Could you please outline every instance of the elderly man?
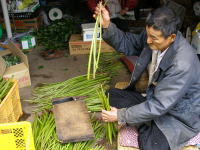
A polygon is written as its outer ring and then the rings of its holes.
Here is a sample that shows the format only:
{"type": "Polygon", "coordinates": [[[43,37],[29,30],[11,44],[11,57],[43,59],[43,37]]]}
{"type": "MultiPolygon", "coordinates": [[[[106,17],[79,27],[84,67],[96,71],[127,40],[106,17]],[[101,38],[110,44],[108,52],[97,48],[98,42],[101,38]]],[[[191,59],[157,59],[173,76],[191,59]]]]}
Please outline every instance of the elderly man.
{"type": "Polygon", "coordinates": [[[108,12],[105,8],[99,9],[101,7],[97,7],[94,16],[98,14],[102,10],[102,25],[104,29],[103,37],[105,41],[118,51],[123,53],[126,55],[135,55],[139,56],[134,69],[129,86],[122,90],[113,88],[109,90],[110,104],[112,107],[111,111],[102,110],[102,117],[105,122],[113,122],[117,121],[121,124],[137,125],[139,134],[139,144],[140,150],[178,150],[186,144],[188,140],[196,135],[200,130],[200,63],[194,50],[178,30],[179,20],[170,8],[162,7],[155,10],[148,16],[146,22],[146,30],[138,35],[130,33],[125,33],[118,29],[110,20],[108,12]],[[141,75],[148,67],[149,73],[149,82],[145,98],[135,90],[135,84],[141,75]]]}

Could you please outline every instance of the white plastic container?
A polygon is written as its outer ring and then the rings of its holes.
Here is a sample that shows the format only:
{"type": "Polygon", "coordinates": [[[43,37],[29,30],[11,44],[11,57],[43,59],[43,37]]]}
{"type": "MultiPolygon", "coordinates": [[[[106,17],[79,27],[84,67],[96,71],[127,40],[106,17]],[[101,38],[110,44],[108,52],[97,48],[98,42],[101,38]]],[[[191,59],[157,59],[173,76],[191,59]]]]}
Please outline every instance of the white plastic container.
{"type": "MultiPolygon", "coordinates": [[[[82,27],[83,41],[92,41],[94,26],[95,28],[95,23],[85,23],[87,24],[82,24],[81,27],[82,27]]],[[[100,28],[98,28],[97,38],[99,41],[100,37],[100,28]]]]}

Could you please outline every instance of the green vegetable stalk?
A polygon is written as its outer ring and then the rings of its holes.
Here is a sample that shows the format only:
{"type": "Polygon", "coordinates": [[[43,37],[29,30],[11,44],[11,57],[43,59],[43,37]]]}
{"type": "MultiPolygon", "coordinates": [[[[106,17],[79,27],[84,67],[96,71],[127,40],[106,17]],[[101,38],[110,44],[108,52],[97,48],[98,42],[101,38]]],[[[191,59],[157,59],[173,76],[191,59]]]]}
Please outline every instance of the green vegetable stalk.
{"type": "Polygon", "coordinates": [[[90,51],[88,66],[87,78],[89,81],[91,73],[89,72],[91,72],[91,68],[93,68],[93,72],[92,76],[94,80],[96,72],[97,71],[98,65],[100,54],[101,47],[102,33],[101,34],[102,30],[101,25],[100,21],[101,23],[101,19],[100,15],[98,15],[96,21],[95,26],[93,31],[93,35],[90,51]],[[100,25],[100,37],[99,46],[97,40],[97,36],[99,28],[100,25]],[[91,61],[93,60],[93,65],[91,61]],[[97,52],[97,48],[98,50],[98,55],[97,52]]]}
{"type": "Polygon", "coordinates": [[[4,78],[0,76],[0,104],[4,98],[8,93],[12,87],[13,85],[13,81],[12,83],[11,79],[6,79],[8,80],[4,79],[2,79],[4,78]]]}
{"type": "Polygon", "coordinates": [[[95,90],[99,89],[101,84],[105,84],[109,82],[110,81],[110,77],[109,77],[105,74],[98,74],[95,79],[87,80],[87,79],[86,75],[75,77],[65,81],[51,84],[46,84],[41,87],[36,88],[33,92],[33,96],[34,96],[32,100],[29,100],[29,102],[37,104],[36,108],[36,112],[47,110],[52,108],[52,98],[62,97],[85,96],[85,100],[87,107],[89,111],[100,111],[102,106],[101,107],[101,102],[98,97],[95,90]]]}
{"type": "MultiPolygon", "coordinates": [[[[116,137],[116,131],[115,124],[111,122],[109,122],[105,124],[106,135],[106,139],[108,139],[110,143],[111,145],[114,137],[115,139],[116,137]]],[[[101,90],[97,92],[99,97],[100,98],[102,102],[103,108],[104,109],[108,111],[111,110],[109,103],[109,99],[106,97],[105,92],[103,88],[101,88],[101,90]]]]}
{"type": "MultiPolygon", "coordinates": [[[[52,113],[46,112],[41,115],[36,115],[32,125],[33,130],[33,134],[35,143],[35,148],[38,150],[92,150],[90,149],[97,150],[105,150],[103,146],[96,145],[95,140],[93,140],[82,142],[72,143],[62,144],[58,141],[56,133],[56,130],[54,118],[52,113]]],[[[97,140],[101,137],[103,136],[103,129],[99,122],[94,120],[95,119],[91,119],[92,123],[92,127],[93,127],[96,139],[97,140]]]]}

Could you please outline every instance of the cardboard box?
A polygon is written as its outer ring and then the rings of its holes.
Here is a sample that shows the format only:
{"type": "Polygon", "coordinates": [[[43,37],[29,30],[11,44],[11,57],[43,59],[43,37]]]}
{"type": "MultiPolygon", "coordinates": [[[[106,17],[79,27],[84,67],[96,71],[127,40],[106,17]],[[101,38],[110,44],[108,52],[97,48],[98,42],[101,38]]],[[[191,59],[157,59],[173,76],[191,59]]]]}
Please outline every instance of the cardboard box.
{"type": "MultiPolygon", "coordinates": [[[[91,45],[91,41],[84,42],[82,39],[82,36],[79,34],[74,34],[72,35],[71,36],[69,42],[69,51],[70,55],[86,54],[89,54],[91,45]]],[[[105,42],[103,41],[102,40],[101,48],[101,52],[113,52],[115,51],[114,48],[113,48],[105,42]]]]}
{"type": "MultiPolygon", "coordinates": [[[[31,84],[29,69],[28,60],[27,56],[18,48],[15,46],[13,42],[9,41],[8,48],[9,46],[9,49],[1,51],[0,52],[0,56],[4,56],[10,54],[17,56],[19,56],[21,60],[21,63],[13,66],[7,67],[4,72],[3,77],[8,78],[12,78],[17,79],[19,83],[19,87],[21,88],[24,87],[32,85],[31,84]]],[[[1,63],[5,65],[5,61],[0,60],[0,65],[1,63]]]]}

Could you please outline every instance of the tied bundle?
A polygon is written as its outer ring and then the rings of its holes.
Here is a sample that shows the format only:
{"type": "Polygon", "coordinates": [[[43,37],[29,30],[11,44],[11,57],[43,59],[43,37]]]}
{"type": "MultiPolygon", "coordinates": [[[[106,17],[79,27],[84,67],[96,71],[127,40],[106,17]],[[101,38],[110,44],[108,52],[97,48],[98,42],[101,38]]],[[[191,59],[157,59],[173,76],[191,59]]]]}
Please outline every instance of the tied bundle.
{"type": "MultiPolygon", "coordinates": [[[[104,125],[106,138],[110,143],[111,145],[113,141],[113,138],[116,138],[116,134],[117,130],[116,131],[115,124],[112,122],[109,122],[105,123],[105,127],[104,125]]],[[[101,85],[101,90],[96,92],[98,93],[98,95],[102,102],[103,109],[108,110],[106,111],[110,111],[111,110],[109,102],[109,94],[108,97],[106,97],[105,92],[102,86],[101,85]]]]}

